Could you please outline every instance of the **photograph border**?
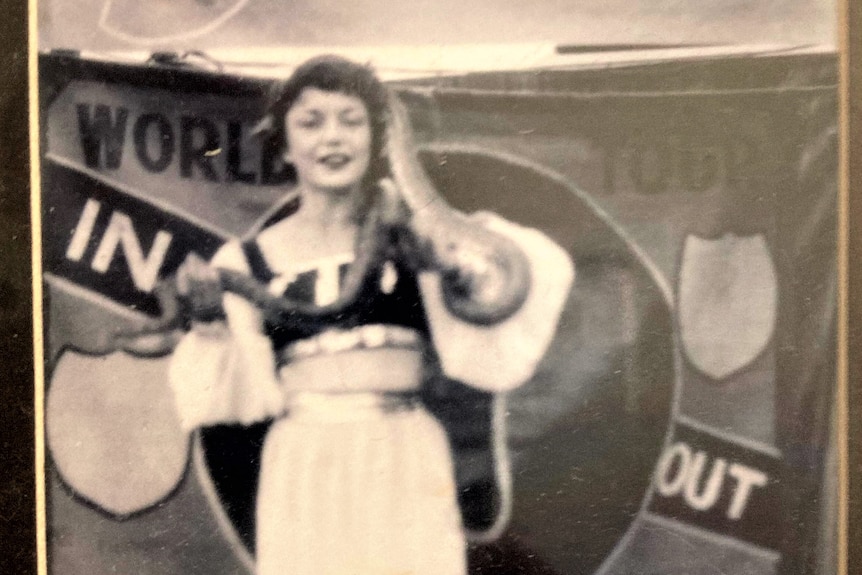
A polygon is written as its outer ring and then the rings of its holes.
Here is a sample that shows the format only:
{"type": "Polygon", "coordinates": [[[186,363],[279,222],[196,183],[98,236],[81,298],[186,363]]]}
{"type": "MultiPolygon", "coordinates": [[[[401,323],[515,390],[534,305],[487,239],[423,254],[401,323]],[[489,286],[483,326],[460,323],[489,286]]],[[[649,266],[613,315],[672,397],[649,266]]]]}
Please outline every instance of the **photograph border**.
{"type": "MultiPolygon", "coordinates": [[[[862,195],[851,182],[862,182],[862,142],[857,136],[862,134],[861,104],[862,100],[862,4],[850,0],[838,0],[838,47],[840,67],[840,165],[838,247],[838,306],[844,312],[838,314],[838,370],[835,408],[838,455],[838,574],[862,573],[862,546],[848,543],[862,540],[862,500],[850,496],[862,490],[862,355],[852,349],[862,349],[862,266],[850,264],[862,260],[862,226],[852,224],[862,221],[862,195]]],[[[29,261],[31,284],[20,288],[31,293],[32,313],[27,309],[27,321],[15,316],[9,324],[18,340],[8,353],[0,352],[13,361],[3,361],[3,370],[11,372],[6,381],[21,382],[21,371],[30,370],[34,384],[22,390],[14,385],[0,397],[0,402],[8,411],[19,410],[22,398],[13,394],[23,391],[33,414],[9,431],[14,456],[7,459],[18,463],[11,473],[21,473],[35,489],[33,494],[35,526],[32,530],[22,529],[19,520],[3,521],[16,527],[10,530],[3,547],[19,549],[16,560],[20,561],[23,540],[35,539],[34,564],[39,575],[48,574],[46,462],[44,423],[44,341],[42,273],[39,140],[31,137],[27,149],[29,169],[1,168],[12,194],[1,199],[8,202],[22,201],[28,190],[22,183],[29,179],[31,249],[22,249],[20,241],[5,247],[15,253],[15,262],[23,266],[25,256],[29,261]],[[26,340],[27,350],[21,352],[20,340],[26,340]],[[23,432],[24,428],[36,431],[32,434],[23,432]],[[32,332],[32,348],[27,338],[32,332]]],[[[27,97],[16,96],[23,104],[4,108],[13,135],[20,131],[13,125],[27,122],[24,134],[39,134],[38,42],[37,0],[28,0],[26,10],[20,10],[28,24],[24,37],[27,48],[27,97]],[[29,114],[16,118],[16,112],[28,102],[29,114]]],[[[22,35],[16,33],[22,21],[14,8],[23,4],[9,1],[5,7],[7,16],[0,29],[0,36],[14,43],[22,35]]],[[[0,506],[14,511],[15,515],[30,514],[29,506],[22,512],[20,493],[15,494],[16,500],[0,490],[0,506]]],[[[9,70],[23,78],[19,57],[10,57],[8,46],[2,51],[9,70]]],[[[19,135],[7,157],[24,155],[19,135]]],[[[13,89],[19,89],[22,83],[12,80],[13,89]]]]}

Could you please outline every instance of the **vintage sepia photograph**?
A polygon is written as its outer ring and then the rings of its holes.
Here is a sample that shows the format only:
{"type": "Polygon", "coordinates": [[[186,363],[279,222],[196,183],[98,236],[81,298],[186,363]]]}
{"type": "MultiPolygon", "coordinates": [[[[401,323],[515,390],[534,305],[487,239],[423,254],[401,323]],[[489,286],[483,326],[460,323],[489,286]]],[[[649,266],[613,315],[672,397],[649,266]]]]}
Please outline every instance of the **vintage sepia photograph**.
{"type": "Polygon", "coordinates": [[[240,0],[38,0],[38,189],[43,381],[38,381],[44,450],[41,565],[46,574],[231,575],[832,575],[839,566],[838,325],[839,39],[837,0],[670,0],[431,3],[240,0]]]}

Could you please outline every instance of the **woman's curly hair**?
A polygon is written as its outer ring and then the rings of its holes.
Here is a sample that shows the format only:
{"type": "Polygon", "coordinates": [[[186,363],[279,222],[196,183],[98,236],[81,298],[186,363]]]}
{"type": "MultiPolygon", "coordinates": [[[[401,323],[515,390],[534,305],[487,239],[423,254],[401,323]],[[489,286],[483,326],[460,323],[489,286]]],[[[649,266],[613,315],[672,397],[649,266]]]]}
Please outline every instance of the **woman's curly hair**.
{"type": "Polygon", "coordinates": [[[364,179],[365,187],[372,185],[388,174],[388,164],[383,152],[385,139],[387,110],[387,90],[371,68],[336,55],[325,55],[310,59],[298,67],[288,79],[273,85],[268,99],[266,113],[269,117],[270,127],[267,133],[268,145],[275,146],[280,157],[286,150],[287,144],[285,116],[306,88],[315,88],[323,91],[340,93],[357,97],[366,105],[371,129],[371,162],[364,179]]]}

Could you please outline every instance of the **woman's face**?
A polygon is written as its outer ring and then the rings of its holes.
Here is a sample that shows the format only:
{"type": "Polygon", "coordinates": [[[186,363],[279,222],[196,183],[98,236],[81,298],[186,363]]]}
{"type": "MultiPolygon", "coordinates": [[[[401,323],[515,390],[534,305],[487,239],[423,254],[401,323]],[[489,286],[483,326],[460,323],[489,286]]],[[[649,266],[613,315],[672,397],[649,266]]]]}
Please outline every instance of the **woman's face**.
{"type": "Polygon", "coordinates": [[[358,97],[342,93],[325,91],[315,88],[305,88],[285,116],[287,144],[285,159],[295,167],[300,184],[315,190],[344,192],[353,190],[359,185],[369,166],[371,153],[372,133],[367,109],[363,101],[358,97]]]}

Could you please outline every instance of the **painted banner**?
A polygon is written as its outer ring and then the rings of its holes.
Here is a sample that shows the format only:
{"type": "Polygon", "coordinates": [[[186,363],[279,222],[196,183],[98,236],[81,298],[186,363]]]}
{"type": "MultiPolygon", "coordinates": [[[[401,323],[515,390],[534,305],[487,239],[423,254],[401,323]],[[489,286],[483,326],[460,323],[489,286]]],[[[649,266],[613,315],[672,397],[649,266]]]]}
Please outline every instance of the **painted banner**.
{"type": "MultiPolygon", "coordinates": [[[[478,575],[532,574],[669,575],[820,573],[831,557],[830,513],[837,497],[829,477],[830,419],[834,383],[837,70],[836,55],[800,53],[765,57],[737,56],[635,64],[596,69],[571,67],[403,78],[390,83],[408,107],[424,168],[443,196],[467,213],[486,209],[546,233],[571,255],[577,271],[577,285],[566,303],[555,340],[532,380],[507,396],[502,413],[489,395],[431,380],[426,401],[449,432],[466,529],[474,534],[468,552],[469,571],[478,575]],[[495,416],[505,421],[505,454],[493,449],[487,438],[495,416]],[[497,476],[503,459],[509,475],[497,476]]],[[[243,237],[278,201],[288,174],[279,157],[254,132],[270,80],[191,65],[90,59],[77,53],[57,52],[40,56],[43,251],[46,291],[49,572],[235,575],[253,570],[253,500],[263,427],[182,432],[169,403],[165,369],[169,351],[147,354],[123,346],[124,336],[152,324],[164,311],[157,289],[192,251],[209,258],[228,238],[243,237]]],[[[117,20],[109,9],[104,23],[117,33],[136,35],[136,22],[117,20]]],[[[223,16],[242,3],[219,3],[223,16]]],[[[191,27],[208,25],[190,11],[191,27]]]]}

